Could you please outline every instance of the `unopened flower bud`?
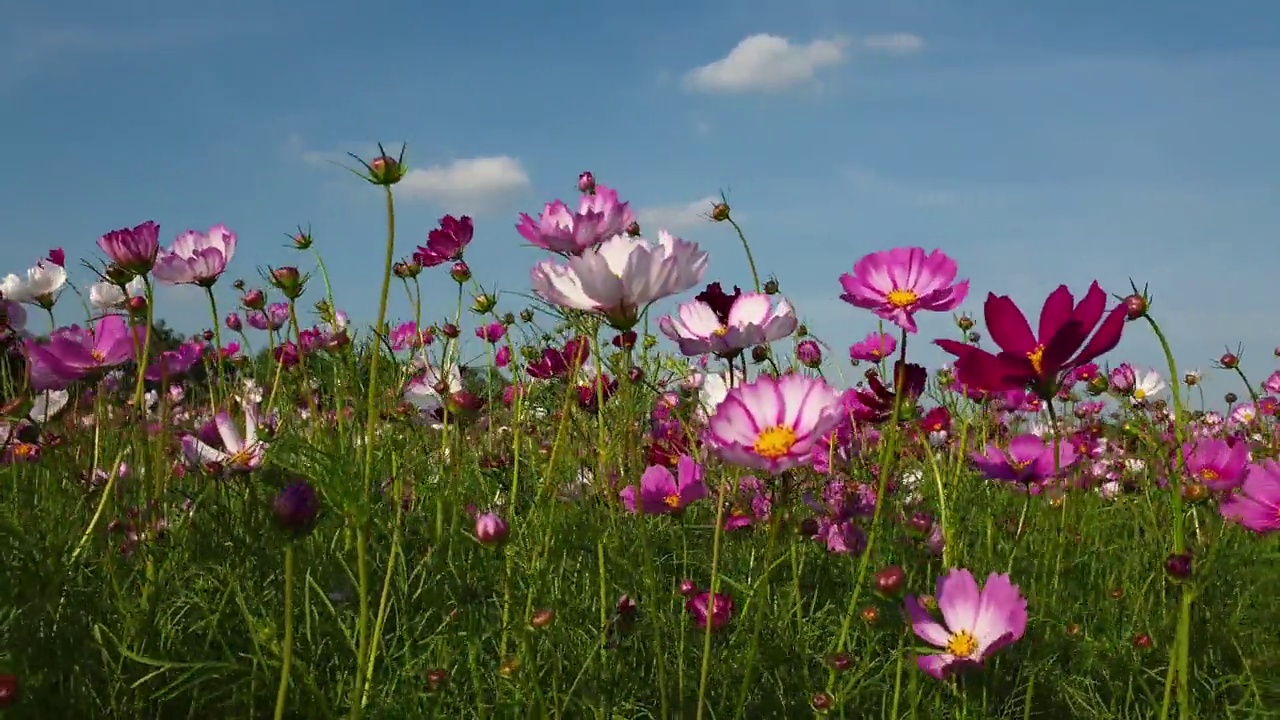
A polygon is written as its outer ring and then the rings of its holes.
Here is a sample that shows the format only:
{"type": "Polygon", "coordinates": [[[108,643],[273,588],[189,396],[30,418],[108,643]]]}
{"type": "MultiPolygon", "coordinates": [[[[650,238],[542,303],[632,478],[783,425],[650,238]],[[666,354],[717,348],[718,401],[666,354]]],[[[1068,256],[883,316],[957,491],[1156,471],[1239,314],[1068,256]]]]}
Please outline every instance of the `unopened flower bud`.
{"type": "Polygon", "coordinates": [[[297,299],[303,293],[305,279],[297,268],[292,266],[284,266],[270,270],[271,284],[283,293],[287,299],[297,299]]]}
{"type": "Polygon", "coordinates": [[[404,176],[406,171],[399,159],[382,154],[367,163],[366,167],[369,172],[368,180],[376,185],[389,186],[398,183],[404,176]]]}
{"type": "Polygon", "coordinates": [[[1138,293],[1135,293],[1128,296],[1124,299],[1124,303],[1126,310],[1126,316],[1129,321],[1137,320],[1145,316],[1148,309],[1148,301],[1144,296],[1138,293]]]}
{"type": "Polygon", "coordinates": [[[261,310],[265,307],[266,299],[265,295],[261,290],[255,289],[244,294],[241,300],[241,304],[247,309],[254,310],[261,310]]]}
{"type": "Polygon", "coordinates": [[[492,311],[496,306],[497,302],[497,298],[487,294],[481,293],[474,296],[472,306],[473,313],[482,314],[486,314],[492,311]]]}
{"type": "Polygon", "coordinates": [[[1176,580],[1184,580],[1191,575],[1192,561],[1191,556],[1185,553],[1176,553],[1168,556],[1165,562],[1165,570],[1170,577],[1176,580]]]}
{"type": "Polygon", "coordinates": [[[641,233],[641,227],[638,222],[632,221],[626,226],[625,231],[628,236],[633,237],[638,237],[641,233]]]}
{"type": "Polygon", "coordinates": [[[777,280],[771,278],[764,283],[763,290],[766,295],[777,295],[780,291],[780,287],[777,280]]]}
{"type": "Polygon", "coordinates": [[[1226,403],[1230,404],[1234,404],[1238,401],[1238,397],[1234,392],[1229,392],[1224,395],[1224,399],[1226,403]]]}
{"type": "Polygon", "coordinates": [[[577,187],[580,192],[586,194],[594,194],[596,186],[596,182],[592,173],[588,171],[580,173],[577,184],[577,187]]]}
{"type": "Polygon", "coordinates": [[[440,333],[449,339],[456,339],[460,333],[459,328],[453,323],[449,322],[440,327],[440,333]]]}
{"type": "Polygon", "coordinates": [[[1237,355],[1228,352],[1222,355],[1219,360],[1219,364],[1226,369],[1234,369],[1238,367],[1239,363],[1239,359],[1237,355]]]}
{"type": "Polygon", "coordinates": [[[714,204],[710,213],[710,218],[716,222],[722,222],[730,219],[730,206],[724,202],[720,202],[714,204]]]}
{"type": "Polygon", "coordinates": [[[459,260],[453,264],[450,270],[450,275],[454,280],[460,284],[467,282],[473,277],[468,264],[464,261],[459,260]]]}
{"type": "Polygon", "coordinates": [[[519,318],[522,322],[529,323],[533,322],[534,316],[534,312],[531,310],[526,308],[519,313],[519,318]]]}
{"type": "Polygon", "coordinates": [[[906,576],[905,572],[901,567],[894,565],[885,568],[877,572],[874,577],[875,588],[877,592],[883,595],[890,596],[896,595],[902,588],[905,582],[906,576]]]}
{"type": "Polygon", "coordinates": [[[966,314],[961,314],[955,320],[957,327],[962,331],[967,333],[969,331],[974,327],[974,321],[972,317],[966,314]]]}
{"type": "Polygon", "coordinates": [[[501,517],[493,513],[484,513],[476,516],[474,531],[476,539],[482,544],[488,547],[496,547],[505,542],[509,534],[509,526],[501,517]]]}
{"type": "Polygon", "coordinates": [[[141,296],[131,296],[126,301],[125,306],[129,313],[135,316],[140,316],[146,313],[147,307],[147,301],[145,297],[141,296]]]}
{"type": "Polygon", "coordinates": [[[756,363],[763,363],[767,361],[769,357],[769,350],[767,346],[759,345],[752,348],[751,355],[752,360],[756,363]]]}

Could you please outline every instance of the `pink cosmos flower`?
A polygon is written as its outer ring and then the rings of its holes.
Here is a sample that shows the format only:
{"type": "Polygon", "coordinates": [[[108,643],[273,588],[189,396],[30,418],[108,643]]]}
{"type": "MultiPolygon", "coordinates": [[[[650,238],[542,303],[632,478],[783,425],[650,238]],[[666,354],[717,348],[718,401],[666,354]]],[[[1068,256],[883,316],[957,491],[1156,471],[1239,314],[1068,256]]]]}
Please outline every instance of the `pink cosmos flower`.
{"type": "Polygon", "coordinates": [[[428,234],[427,245],[419,246],[413,256],[414,261],[423,267],[434,267],[449,262],[462,259],[465,249],[473,239],[474,228],[472,219],[468,216],[457,218],[451,215],[446,215],[439,220],[440,227],[432,230],[428,234]]]}
{"type": "Polygon", "coordinates": [[[135,338],[139,344],[145,329],[136,327],[131,333],[127,322],[120,315],[105,315],[93,329],[83,329],[76,326],[58,328],[44,344],[30,339],[25,343],[33,390],[64,389],[72,383],[98,371],[104,371],[134,359],[136,353],[135,338]]]}
{"type": "Polygon", "coordinates": [[[878,316],[892,322],[908,332],[918,332],[913,316],[918,311],[949,311],[958,306],[967,296],[969,286],[968,279],[955,284],[957,264],[939,249],[927,254],[921,247],[896,249],[868,254],[855,263],[852,273],[845,273],[839,278],[844,291],[840,298],[857,307],[870,310],[878,316]]]}
{"type": "Polygon", "coordinates": [[[1280,394],[1280,371],[1275,371],[1265,380],[1262,386],[1264,392],[1271,394],[1280,394]]]}
{"type": "Polygon", "coordinates": [[[766,523],[770,517],[772,506],[772,496],[767,490],[764,483],[753,476],[744,476],[739,481],[737,494],[725,515],[724,530],[731,531],[749,527],[756,523],[766,523]]]}
{"type": "Polygon", "coordinates": [[[686,242],[661,230],[656,246],[643,238],[618,235],[567,259],[567,264],[545,261],[538,263],[531,272],[532,285],[535,292],[545,300],[562,308],[600,313],[616,330],[627,331],[635,325],[644,309],[657,300],[686,291],[701,282],[709,256],[694,243],[686,242]]]}
{"type": "Polygon", "coordinates": [[[155,382],[178,379],[187,373],[202,359],[205,347],[203,343],[196,341],[189,341],[181,344],[176,350],[162,351],[156,361],[147,367],[144,373],[145,379],[155,382]]]}
{"type": "Polygon", "coordinates": [[[678,513],[690,504],[706,497],[709,492],[702,480],[702,469],[691,456],[682,456],[679,460],[676,477],[666,467],[659,465],[650,466],[641,477],[638,504],[635,485],[629,485],[620,491],[619,496],[627,510],[632,513],[655,515],[678,513]]]}
{"type": "Polygon", "coordinates": [[[536,220],[524,213],[520,213],[520,221],[515,227],[523,237],[536,246],[561,254],[576,255],[613,237],[623,233],[636,218],[625,202],[619,202],[617,192],[602,185],[596,185],[594,194],[584,194],[580,201],[578,212],[573,213],[560,199],[548,204],[536,220]]]}
{"type": "Polygon", "coordinates": [[[27,315],[25,309],[18,303],[0,297],[0,342],[6,341],[11,337],[26,337],[25,329],[27,322],[27,315]]]}
{"type": "Polygon", "coordinates": [[[1027,622],[1027,601],[1006,574],[991,573],[982,589],[968,569],[954,569],[938,579],[936,594],[938,604],[946,626],[934,620],[915,596],[906,597],[905,608],[916,635],[930,644],[942,649],[941,653],[919,656],[917,663],[921,670],[938,679],[964,668],[981,666],[985,658],[1020,639],[1024,634],[1027,622]]]}
{"type": "Polygon", "coordinates": [[[729,390],[725,399],[718,404],[708,420],[704,443],[723,460],[744,467],[775,474],[808,463],[814,446],[846,417],[839,393],[820,379],[792,372],[776,379],[767,375],[758,376],[752,383],[737,386],[729,390]]]}
{"type": "Polygon", "coordinates": [[[1238,442],[1233,445],[1222,439],[1206,438],[1184,445],[1184,452],[1186,471],[1191,478],[1213,491],[1228,491],[1240,486],[1244,480],[1246,469],[1250,459],[1250,452],[1247,442],[1238,442]]]}
{"type": "Polygon", "coordinates": [[[152,272],[156,279],[169,284],[192,284],[207,288],[212,286],[223,273],[234,254],[237,243],[237,236],[223,225],[215,225],[206,233],[189,230],[179,235],[170,247],[160,252],[152,272]]]}
{"type": "Polygon", "coordinates": [[[849,353],[851,361],[862,361],[877,362],[893,354],[897,348],[896,339],[888,333],[872,332],[863,340],[852,345],[849,349],[849,353]]]}
{"type": "Polygon", "coordinates": [[[686,610],[690,613],[697,628],[704,629],[709,625],[713,631],[721,630],[729,623],[733,616],[734,608],[732,597],[726,594],[703,591],[693,593],[686,603],[686,610]]]}
{"type": "MultiPolygon", "coordinates": [[[[993,444],[988,446],[984,453],[973,452],[971,459],[989,479],[1013,481],[1030,485],[1056,476],[1053,440],[1047,441],[1035,434],[1024,434],[1011,439],[1006,451],[993,444]]],[[[1059,440],[1058,445],[1058,468],[1066,469],[1077,461],[1076,451],[1069,441],[1059,440]]]]}
{"type": "Polygon", "coordinates": [[[659,327],[663,333],[676,342],[684,355],[691,356],[713,353],[723,357],[735,356],[746,348],[779,340],[793,333],[799,324],[794,311],[786,299],[780,299],[775,307],[769,295],[761,293],[742,293],[735,286],[733,295],[724,294],[719,283],[712,283],[692,301],[679,306],[677,315],[660,318],[659,327]]]}
{"type": "Polygon", "coordinates": [[[158,235],[160,226],[152,221],[148,221],[132,228],[126,228],[112,231],[102,236],[96,243],[113,263],[136,275],[144,274],[153,268],[159,249],[158,235]]]}
{"type": "Polygon", "coordinates": [[[263,464],[268,444],[259,440],[257,435],[258,419],[256,410],[252,406],[244,405],[245,431],[243,437],[228,412],[223,410],[215,415],[213,422],[217,437],[211,437],[212,433],[202,432],[204,438],[189,434],[182,437],[181,443],[183,453],[188,462],[202,467],[215,466],[227,472],[247,472],[259,468],[263,464]]]}
{"type": "Polygon", "coordinates": [[[1266,534],[1280,531],[1280,463],[1274,460],[1248,465],[1241,490],[1221,502],[1219,508],[1223,517],[1237,522],[1247,529],[1260,534],[1266,534]]]}
{"type": "Polygon", "coordinates": [[[271,304],[261,311],[251,311],[246,314],[246,320],[251,327],[260,330],[278,330],[289,321],[288,302],[278,302],[271,304]]]}

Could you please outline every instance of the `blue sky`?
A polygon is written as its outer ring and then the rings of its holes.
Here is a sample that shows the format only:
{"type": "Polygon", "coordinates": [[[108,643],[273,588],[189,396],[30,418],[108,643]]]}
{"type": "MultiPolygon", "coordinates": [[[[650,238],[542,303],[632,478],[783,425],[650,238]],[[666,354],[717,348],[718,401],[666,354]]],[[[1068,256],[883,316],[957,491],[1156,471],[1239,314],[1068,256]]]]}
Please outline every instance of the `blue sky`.
{"type": "MultiPolygon", "coordinates": [[[[474,212],[478,230],[469,260],[479,279],[501,290],[524,291],[536,251],[520,247],[515,214],[572,194],[577,173],[588,168],[639,208],[646,228],[666,227],[712,250],[708,278],[750,283],[740,248],[727,227],[698,221],[706,199],[724,188],[765,272],[774,273],[814,330],[833,344],[835,357],[874,326],[871,317],[838,301],[838,278],[863,252],[913,244],[946,249],[974,284],[966,309],[978,312],[988,290],[1011,295],[1033,311],[1059,282],[1081,291],[1094,279],[1121,293],[1129,276],[1151,283],[1158,313],[1185,368],[1204,367],[1229,344],[1245,343],[1248,368],[1259,381],[1273,368],[1275,273],[1280,264],[1280,82],[1280,7],[1260,2],[1073,3],[795,0],[731,0],[598,4],[493,0],[483,3],[316,2],[304,5],[236,0],[210,4],[8,0],[0,5],[0,122],[9,170],[0,181],[0,272],[20,271],[54,245],[78,258],[107,230],[154,218],[168,240],[180,230],[226,222],[241,238],[232,275],[251,279],[258,265],[310,262],[283,247],[286,232],[308,222],[333,273],[339,303],[358,321],[374,317],[383,228],[379,195],[328,161],[406,140],[414,175],[401,191],[399,253],[407,256],[443,212],[474,212]]],[[[168,318],[188,331],[207,325],[198,295],[169,293],[168,318]]],[[[1136,325],[1112,361],[1158,362],[1155,343],[1136,325]]],[[[452,281],[439,272],[426,278],[439,291],[427,314],[440,318],[452,307],[452,281]]],[[[951,332],[948,317],[924,319],[922,340],[951,332]]],[[[917,340],[918,359],[935,364],[944,357],[917,340]]],[[[408,306],[395,294],[392,314],[404,316],[408,306]]],[[[1208,386],[1215,395],[1232,388],[1221,378],[1208,386]]]]}

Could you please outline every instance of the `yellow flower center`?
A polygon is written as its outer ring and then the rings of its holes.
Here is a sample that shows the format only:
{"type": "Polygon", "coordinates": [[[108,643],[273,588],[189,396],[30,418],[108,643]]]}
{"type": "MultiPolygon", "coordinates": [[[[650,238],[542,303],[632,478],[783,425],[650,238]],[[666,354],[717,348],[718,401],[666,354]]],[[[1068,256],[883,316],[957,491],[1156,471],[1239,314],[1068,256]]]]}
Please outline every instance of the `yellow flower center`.
{"type": "Polygon", "coordinates": [[[759,455],[768,459],[775,459],[787,454],[797,442],[796,434],[790,427],[782,426],[775,426],[764,429],[759,435],[752,449],[759,455]]]}
{"type": "Polygon", "coordinates": [[[13,448],[13,453],[16,458],[21,459],[27,459],[34,456],[38,448],[38,446],[34,444],[24,443],[18,443],[13,448]]]}
{"type": "Polygon", "coordinates": [[[245,447],[230,456],[226,464],[238,467],[243,467],[250,464],[252,457],[252,447],[245,447]]]}
{"type": "Polygon", "coordinates": [[[670,494],[663,499],[663,503],[672,509],[676,509],[680,507],[680,499],[678,495],[674,494],[670,494]]]}
{"type": "Polygon", "coordinates": [[[722,326],[712,331],[712,335],[719,337],[726,335],[728,331],[728,328],[722,326]]]}
{"type": "Polygon", "coordinates": [[[886,295],[886,299],[889,304],[898,308],[903,308],[916,303],[919,299],[918,295],[913,291],[909,289],[905,289],[895,288],[886,295]]]}
{"type": "Polygon", "coordinates": [[[1030,460],[1019,461],[1009,457],[1009,466],[1015,470],[1020,471],[1026,468],[1031,464],[1030,460]]]}
{"type": "Polygon", "coordinates": [[[945,648],[946,652],[958,658],[968,658],[975,654],[978,648],[978,642],[976,637],[970,632],[966,630],[962,630],[953,634],[948,641],[945,648]]]}
{"type": "Polygon", "coordinates": [[[1037,345],[1035,349],[1025,355],[1031,364],[1034,371],[1038,374],[1043,374],[1043,355],[1046,348],[1042,345],[1037,345]]]}
{"type": "Polygon", "coordinates": [[[100,363],[104,361],[106,357],[105,353],[98,349],[95,348],[90,350],[90,355],[96,362],[100,363]]]}
{"type": "Polygon", "coordinates": [[[1220,479],[1219,473],[1215,470],[1211,468],[1203,468],[1198,472],[1198,476],[1203,480],[1215,481],[1220,479]]]}

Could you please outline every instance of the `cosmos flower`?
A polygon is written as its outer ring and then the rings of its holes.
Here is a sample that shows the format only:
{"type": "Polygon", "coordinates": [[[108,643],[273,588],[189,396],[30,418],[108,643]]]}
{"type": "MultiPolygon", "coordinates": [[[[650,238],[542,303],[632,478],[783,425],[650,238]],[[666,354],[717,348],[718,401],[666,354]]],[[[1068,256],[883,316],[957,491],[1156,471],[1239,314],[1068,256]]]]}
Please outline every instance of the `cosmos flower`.
{"type": "Polygon", "coordinates": [[[743,293],[735,286],[733,295],[725,294],[719,282],[711,284],[692,301],[681,305],[674,316],[665,316],[659,320],[659,327],[664,334],[677,343],[682,353],[691,356],[714,353],[722,357],[733,357],[746,348],[776,341],[793,333],[799,324],[794,311],[786,299],[780,299],[775,307],[770,296],[760,293],[743,293]]]}
{"type": "Polygon", "coordinates": [[[26,311],[19,303],[0,297],[0,343],[13,337],[26,338],[26,331],[27,315],[26,311]]]}
{"type": "Polygon", "coordinates": [[[1225,440],[1214,438],[1205,438],[1185,444],[1183,449],[1186,473],[1195,481],[1214,491],[1228,491],[1239,487],[1244,480],[1250,460],[1250,450],[1247,442],[1237,442],[1233,445],[1225,440]]]}
{"type": "Polygon", "coordinates": [[[1141,402],[1149,399],[1165,389],[1167,385],[1160,375],[1156,370],[1152,369],[1135,377],[1136,381],[1132,390],[1132,399],[1136,402],[1141,402]]]}
{"type": "Polygon", "coordinates": [[[1057,475],[1059,470],[1067,468],[1076,463],[1077,457],[1075,449],[1069,442],[1059,441],[1056,470],[1053,440],[1048,442],[1034,434],[1024,434],[1011,439],[1006,450],[993,444],[988,446],[985,452],[976,452],[969,456],[988,479],[1013,481],[1028,485],[1046,480],[1057,475]]]}
{"type": "Polygon", "coordinates": [[[252,406],[244,405],[245,433],[241,435],[229,412],[221,411],[216,414],[212,423],[217,437],[210,433],[202,433],[206,438],[188,434],[182,437],[181,443],[184,456],[189,463],[202,467],[215,466],[226,472],[244,473],[262,467],[269,444],[259,440],[257,435],[258,419],[256,410],[252,406]]]}
{"type": "Polygon", "coordinates": [[[963,668],[980,666],[987,657],[1020,639],[1024,634],[1027,622],[1027,601],[1006,574],[991,573],[982,589],[968,569],[954,569],[938,579],[936,597],[945,625],[934,620],[916,596],[908,596],[904,604],[915,635],[943,651],[918,657],[917,663],[921,670],[940,680],[963,668]]]}
{"type": "Polygon", "coordinates": [[[654,301],[685,291],[701,282],[709,256],[695,244],[681,240],[662,230],[657,245],[642,238],[618,235],[567,259],[567,265],[545,260],[531,270],[532,289],[546,301],[566,309],[600,313],[616,330],[627,331],[635,325],[641,313],[654,301]]]}
{"type": "Polygon", "coordinates": [[[734,611],[734,605],[731,596],[721,593],[712,593],[705,591],[692,593],[686,603],[686,609],[690,614],[696,627],[700,629],[705,629],[709,626],[714,631],[724,628],[731,621],[734,611]]]}
{"type": "Polygon", "coordinates": [[[861,361],[878,362],[894,353],[897,348],[897,340],[889,333],[872,332],[863,340],[850,346],[849,353],[851,361],[861,361]]]}
{"type": "Polygon", "coordinates": [[[62,266],[42,261],[27,270],[25,276],[10,274],[0,280],[0,297],[12,302],[36,305],[46,309],[53,307],[68,278],[66,271],[62,266]]]}
{"type": "Polygon", "coordinates": [[[678,513],[690,504],[706,497],[709,492],[702,480],[702,469],[692,457],[685,455],[678,460],[677,475],[673,476],[670,470],[660,465],[651,465],[640,478],[639,497],[638,503],[636,487],[630,484],[619,492],[619,496],[628,512],[654,515],[678,513]]]}
{"type": "Polygon", "coordinates": [[[1126,307],[1122,302],[1104,317],[1107,295],[1095,281],[1078,305],[1066,285],[1060,286],[1048,296],[1041,312],[1038,335],[1033,333],[1027,319],[1009,297],[989,294],[984,306],[985,324],[991,338],[1000,348],[999,354],[989,353],[972,345],[948,339],[938,339],[933,342],[957,358],[955,365],[957,379],[967,387],[988,392],[1027,388],[1043,399],[1050,400],[1056,394],[1063,373],[1091,361],[1115,348],[1119,342],[1126,318],[1126,307]]]}
{"type": "Polygon", "coordinates": [[[142,276],[136,276],[123,287],[106,280],[94,283],[89,288],[89,302],[91,307],[98,312],[107,312],[121,309],[130,297],[143,297],[145,291],[142,276]]]}
{"type": "Polygon", "coordinates": [[[948,311],[957,307],[966,298],[969,287],[968,279],[956,284],[957,264],[939,249],[927,254],[923,248],[911,247],[871,253],[856,261],[852,272],[841,275],[840,282],[844,290],[841,299],[857,307],[865,309],[911,333],[917,332],[914,314],[919,311],[948,311]]]}
{"type": "Polygon", "coordinates": [[[152,221],[148,221],[131,228],[125,228],[112,231],[102,236],[97,242],[99,247],[115,265],[135,275],[142,275],[150,271],[155,263],[159,248],[159,225],[152,221]]]}
{"type": "Polygon", "coordinates": [[[474,231],[473,221],[469,216],[455,217],[447,214],[439,220],[439,227],[429,231],[426,246],[419,246],[413,256],[414,261],[423,267],[435,267],[445,263],[462,259],[465,249],[473,239],[474,231]]]}
{"type": "Polygon", "coordinates": [[[1248,466],[1240,491],[1224,500],[1219,505],[1220,512],[1224,518],[1238,522],[1247,529],[1260,534],[1272,533],[1280,530],[1280,464],[1273,459],[1248,466]]]}
{"type": "Polygon", "coordinates": [[[767,375],[758,376],[753,382],[731,388],[708,421],[704,441],[721,459],[740,466],[770,473],[778,473],[808,463],[813,447],[839,424],[845,416],[839,393],[821,379],[793,373],[776,379],[767,375]]]}
{"type": "Polygon", "coordinates": [[[438,367],[428,364],[422,370],[408,381],[403,392],[402,399],[417,409],[420,419],[434,429],[442,428],[447,398],[463,389],[460,369],[455,365],[451,365],[442,373],[438,367]]]}
{"type": "Polygon", "coordinates": [[[47,342],[26,341],[26,351],[33,390],[61,390],[74,382],[99,371],[104,371],[133,360],[145,328],[134,328],[132,332],[124,318],[118,315],[107,315],[102,317],[93,329],[83,329],[76,326],[60,328],[52,333],[47,342]]]}
{"type": "Polygon", "coordinates": [[[615,236],[622,235],[635,218],[627,203],[618,201],[617,192],[602,185],[596,185],[594,194],[583,194],[578,211],[573,213],[560,199],[546,205],[536,220],[524,213],[520,213],[520,220],[516,227],[517,231],[532,244],[553,252],[568,255],[577,255],[615,236]]]}
{"type": "Polygon", "coordinates": [[[223,225],[215,225],[206,233],[189,230],[179,235],[169,247],[158,254],[152,273],[156,279],[169,284],[192,284],[207,288],[212,286],[225,271],[236,250],[237,236],[223,225]]]}

